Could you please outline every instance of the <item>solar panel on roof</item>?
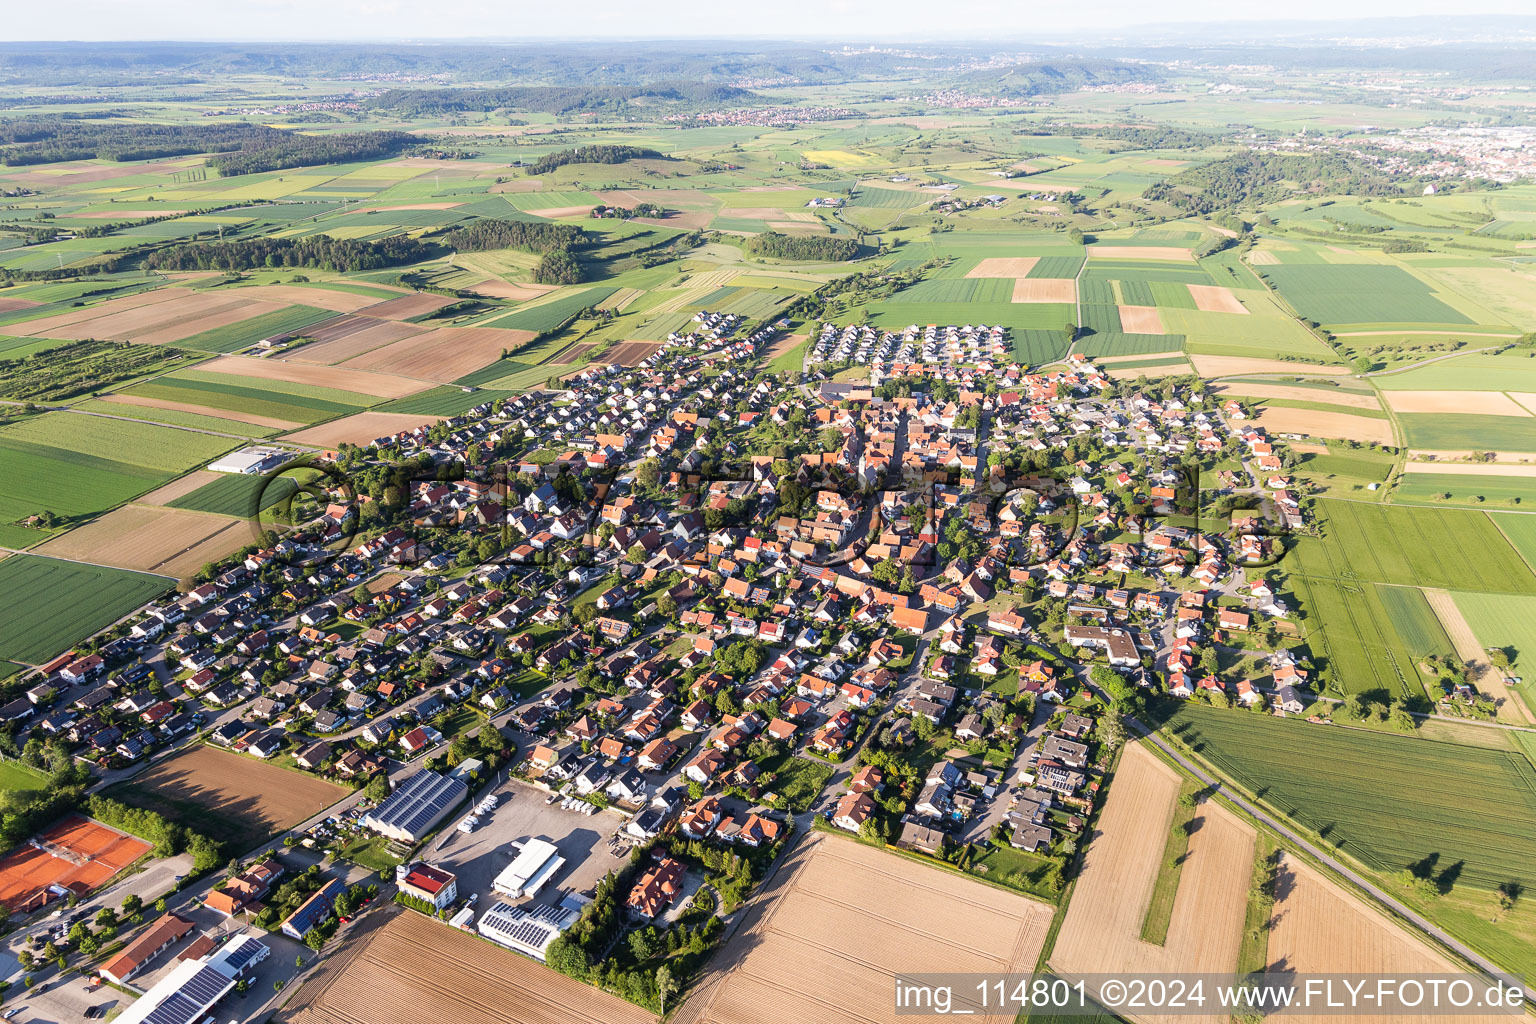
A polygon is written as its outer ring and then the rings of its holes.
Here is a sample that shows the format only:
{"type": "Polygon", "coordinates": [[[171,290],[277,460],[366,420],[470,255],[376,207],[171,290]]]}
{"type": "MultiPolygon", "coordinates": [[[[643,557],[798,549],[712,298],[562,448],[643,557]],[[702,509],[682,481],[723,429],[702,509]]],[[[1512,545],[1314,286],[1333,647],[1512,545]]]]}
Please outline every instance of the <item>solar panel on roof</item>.
{"type": "Polygon", "coordinates": [[[205,966],[194,974],[182,985],[181,989],[166,999],[145,1017],[146,1024],[192,1024],[206,1014],[209,1007],[234,984],[232,979],[211,967],[205,966]]]}

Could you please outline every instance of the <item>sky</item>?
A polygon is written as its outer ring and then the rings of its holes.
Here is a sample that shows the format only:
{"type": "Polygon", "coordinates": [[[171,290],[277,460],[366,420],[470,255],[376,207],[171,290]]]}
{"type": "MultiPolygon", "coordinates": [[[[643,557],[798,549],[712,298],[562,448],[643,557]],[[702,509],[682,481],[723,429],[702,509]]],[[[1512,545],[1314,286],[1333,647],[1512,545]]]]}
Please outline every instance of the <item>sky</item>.
{"type": "Polygon", "coordinates": [[[42,3],[8,0],[0,37],[9,40],[428,40],[738,37],[785,39],[1028,39],[1031,33],[1105,30],[1116,32],[1144,22],[1212,22],[1267,19],[1327,19],[1459,14],[1531,14],[1531,0],[1476,0],[1470,11],[1453,9],[1443,0],[1290,0],[1283,8],[1224,0],[1166,0],[1154,6],[1142,0],[1096,0],[1091,4],[1065,4],[1049,0],[840,0],[569,0],[553,3],[524,0],[56,0],[42,3]]]}

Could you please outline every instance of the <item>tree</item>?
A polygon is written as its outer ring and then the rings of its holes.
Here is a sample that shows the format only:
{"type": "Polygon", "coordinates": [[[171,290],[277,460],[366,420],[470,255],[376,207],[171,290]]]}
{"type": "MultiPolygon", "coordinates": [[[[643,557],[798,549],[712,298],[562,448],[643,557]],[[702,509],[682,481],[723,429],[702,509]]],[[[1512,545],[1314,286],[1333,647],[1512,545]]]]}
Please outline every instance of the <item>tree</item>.
{"type": "Polygon", "coordinates": [[[310,929],[304,940],[306,945],[317,953],[321,950],[327,940],[318,927],[310,929]]]}
{"type": "Polygon", "coordinates": [[[657,969],[655,978],[662,1016],[665,1016],[665,1008],[667,999],[677,991],[677,985],[668,967],[664,964],[657,969]]]}
{"type": "Polygon", "coordinates": [[[371,778],[366,788],[366,796],[377,803],[381,803],[390,796],[391,789],[387,773],[381,770],[371,778]]]}
{"type": "Polygon", "coordinates": [[[131,915],[139,913],[142,909],[143,905],[143,900],[138,894],[130,894],[124,898],[122,905],[122,910],[124,914],[131,915]]]}

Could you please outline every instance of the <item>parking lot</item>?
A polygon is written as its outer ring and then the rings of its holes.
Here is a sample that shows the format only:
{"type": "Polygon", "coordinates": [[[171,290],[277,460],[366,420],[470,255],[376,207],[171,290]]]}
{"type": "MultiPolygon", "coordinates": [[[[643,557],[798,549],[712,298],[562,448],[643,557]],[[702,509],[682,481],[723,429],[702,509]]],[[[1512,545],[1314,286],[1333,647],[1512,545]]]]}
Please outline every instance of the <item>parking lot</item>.
{"type": "Polygon", "coordinates": [[[589,815],[563,809],[559,802],[545,804],[548,793],[513,778],[492,790],[500,802],[492,812],[480,815],[481,825],[472,833],[458,833],[455,820],[423,859],[456,875],[461,899],[480,892],[479,913],[493,897],[491,882],[517,855],[510,843],[532,837],[553,843],[567,862],[552,880],[546,894],[560,888],[581,892],[590,891],[603,876],[626,863],[630,847],[612,841],[625,819],[615,812],[605,810],[589,815]]]}

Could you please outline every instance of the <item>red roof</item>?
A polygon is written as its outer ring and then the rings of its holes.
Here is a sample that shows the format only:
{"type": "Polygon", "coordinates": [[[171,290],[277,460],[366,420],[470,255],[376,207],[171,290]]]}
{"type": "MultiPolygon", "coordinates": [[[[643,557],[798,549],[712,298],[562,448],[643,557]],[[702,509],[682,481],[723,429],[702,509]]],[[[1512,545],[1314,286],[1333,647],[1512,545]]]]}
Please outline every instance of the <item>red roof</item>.
{"type": "Polygon", "coordinates": [[[436,895],[441,889],[454,880],[454,876],[448,873],[424,864],[418,864],[406,875],[405,882],[409,885],[426,892],[436,895]]]}

